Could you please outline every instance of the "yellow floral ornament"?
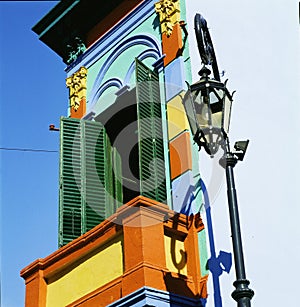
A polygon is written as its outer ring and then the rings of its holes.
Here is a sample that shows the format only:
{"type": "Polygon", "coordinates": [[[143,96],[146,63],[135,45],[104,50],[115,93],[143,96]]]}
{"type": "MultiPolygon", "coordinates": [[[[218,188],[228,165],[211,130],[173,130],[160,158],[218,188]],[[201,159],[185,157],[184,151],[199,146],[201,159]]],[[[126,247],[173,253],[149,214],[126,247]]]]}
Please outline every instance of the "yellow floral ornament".
{"type": "Polygon", "coordinates": [[[155,9],[158,14],[159,14],[161,26],[161,32],[166,34],[168,37],[172,34],[173,28],[174,25],[180,21],[180,7],[179,0],[160,0],[159,2],[155,3],[155,9]]]}
{"type": "Polygon", "coordinates": [[[82,100],[82,99],[86,98],[86,88],[87,70],[83,65],[80,69],[71,76],[66,79],[66,84],[69,89],[69,95],[70,107],[77,111],[79,107],[82,100]]]}

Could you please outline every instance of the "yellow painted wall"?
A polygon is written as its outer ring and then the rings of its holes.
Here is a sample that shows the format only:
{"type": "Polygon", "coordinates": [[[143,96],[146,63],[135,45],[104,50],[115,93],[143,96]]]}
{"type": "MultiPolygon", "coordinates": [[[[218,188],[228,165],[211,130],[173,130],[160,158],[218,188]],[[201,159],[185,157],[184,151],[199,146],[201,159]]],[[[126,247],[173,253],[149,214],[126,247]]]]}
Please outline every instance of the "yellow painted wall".
{"type": "Polygon", "coordinates": [[[176,238],[165,235],[164,238],[165,245],[166,263],[167,268],[172,272],[175,272],[183,275],[187,275],[187,268],[186,261],[187,259],[184,245],[184,241],[182,241],[176,238]]]}
{"type": "Polygon", "coordinates": [[[63,307],[91,292],[123,274],[123,263],[122,238],[118,237],[97,253],[93,255],[58,279],[51,283],[47,287],[47,307],[63,307]]]}
{"type": "Polygon", "coordinates": [[[168,102],[167,106],[168,126],[169,140],[173,138],[179,134],[181,132],[189,129],[189,125],[182,102],[182,100],[181,96],[183,97],[185,93],[181,93],[180,95],[176,96],[168,102]]]}

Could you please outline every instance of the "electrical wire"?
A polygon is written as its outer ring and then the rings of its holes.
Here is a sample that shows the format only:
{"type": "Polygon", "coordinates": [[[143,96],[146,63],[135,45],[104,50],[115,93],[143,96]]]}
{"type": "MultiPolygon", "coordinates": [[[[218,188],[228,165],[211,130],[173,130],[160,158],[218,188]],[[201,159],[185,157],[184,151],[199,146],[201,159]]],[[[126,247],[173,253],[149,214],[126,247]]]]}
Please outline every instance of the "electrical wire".
{"type": "Polygon", "coordinates": [[[52,153],[59,152],[56,150],[50,150],[40,149],[24,148],[12,148],[4,147],[0,147],[0,150],[14,151],[29,152],[37,152],[52,153]]]}

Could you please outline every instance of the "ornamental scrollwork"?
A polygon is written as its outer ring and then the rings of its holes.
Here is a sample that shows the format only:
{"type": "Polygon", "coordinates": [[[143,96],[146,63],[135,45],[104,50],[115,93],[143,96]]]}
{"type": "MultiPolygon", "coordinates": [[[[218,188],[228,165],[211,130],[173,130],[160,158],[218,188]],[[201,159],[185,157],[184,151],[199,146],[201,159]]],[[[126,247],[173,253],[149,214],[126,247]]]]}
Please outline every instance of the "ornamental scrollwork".
{"type": "Polygon", "coordinates": [[[166,34],[168,38],[171,35],[173,30],[173,26],[180,21],[180,5],[179,0],[160,0],[159,2],[155,3],[155,9],[156,11],[159,15],[161,26],[161,32],[166,34]]]}
{"type": "Polygon", "coordinates": [[[72,41],[72,42],[67,45],[67,56],[66,63],[69,64],[70,64],[78,58],[78,56],[82,54],[86,49],[86,47],[84,43],[81,39],[80,37],[75,37],[72,41]]]}
{"type": "Polygon", "coordinates": [[[70,107],[77,111],[79,107],[82,100],[87,98],[86,97],[86,91],[87,87],[86,86],[87,78],[87,74],[88,70],[85,67],[81,66],[80,69],[71,76],[66,79],[66,85],[69,89],[69,95],[70,107]]]}

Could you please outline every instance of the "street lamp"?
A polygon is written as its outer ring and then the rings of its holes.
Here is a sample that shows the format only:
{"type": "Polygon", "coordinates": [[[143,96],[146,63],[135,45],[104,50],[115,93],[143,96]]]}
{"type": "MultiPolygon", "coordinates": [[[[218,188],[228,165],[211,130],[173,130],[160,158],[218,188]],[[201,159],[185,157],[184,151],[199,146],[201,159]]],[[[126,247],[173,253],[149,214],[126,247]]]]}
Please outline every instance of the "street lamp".
{"type": "Polygon", "coordinates": [[[201,60],[204,65],[199,73],[201,79],[194,84],[188,86],[188,90],[183,98],[183,102],[194,140],[199,146],[199,150],[203,147],[208,154],[212,157],[217,153],[220,148],[224,151],[224,155],[220,160],[220,164],[225,168],[226,172],[227,191],[230,220],[236,276],[236,280],[233,284],[236,288],[232,294],[233,299],[237,301],[239,307],[250,307],[254,291],[248,287],[249,282],[246,278],[239,217],[236,191],[235,186],[233,169],[237,162],[243,160],[249,141],[240,141],[235,143],[233,152],[230,148],[228,135],[231,113],[232,101],[232,96],[226,87],[226,83],[221,82],[215,55],[212,43],[207,26],[206,20],[200,14],[196,14],[195,19],[195,31],[201,60]],[[210,78],[211,71],[207,67],[208,64],[212,67],[214,78],[210,78]]]}
{"type": "Polygon", "coordinates": [[[232,96],[226,87],[226,81],[225,83],[209,78],[211,71],[205,66],[203,66],[199,73],[200,77],[200,80],[194,84],[188,86],[188,90],[184,98],[183,102],[192,133],[194,136],[194,140],[199,146],[199,148],[204,147],[207,153],[213,157],[217,152],[223,141],[225,136],[227,136],[229,129],[231,111],[232,101],[232,96]]]}

